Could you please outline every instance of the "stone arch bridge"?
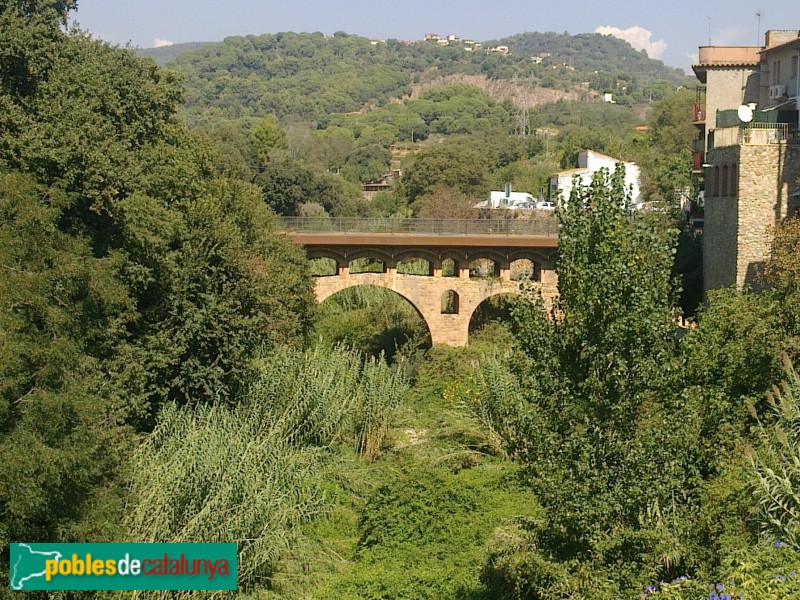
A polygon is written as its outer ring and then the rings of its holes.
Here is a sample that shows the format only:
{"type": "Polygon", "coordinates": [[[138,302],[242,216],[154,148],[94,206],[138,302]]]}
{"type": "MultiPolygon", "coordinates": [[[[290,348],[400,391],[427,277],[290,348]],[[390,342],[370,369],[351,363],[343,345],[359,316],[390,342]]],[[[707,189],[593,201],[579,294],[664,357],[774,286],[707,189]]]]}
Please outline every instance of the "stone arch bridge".
{"type": "Polygon", "coordinates": [[[316,276],[315,292],[318,303],[343,289],[363,285],[371,285],[391,289],[412,304],[427,323],[434,345],[466,346],[471,317],[482,302],[497,294],[520,294],[519,274],[524,273],[542,293],[546,304],[551,302],[556,293],[554,262],[557,246],[555,222],[551,217],[543,218],[487,220],[357,219],[311,219],[299,218],[283,218],[283,230],[292,240],[306,248],[308,258],[328,264],[328,276],[316,276]]]}

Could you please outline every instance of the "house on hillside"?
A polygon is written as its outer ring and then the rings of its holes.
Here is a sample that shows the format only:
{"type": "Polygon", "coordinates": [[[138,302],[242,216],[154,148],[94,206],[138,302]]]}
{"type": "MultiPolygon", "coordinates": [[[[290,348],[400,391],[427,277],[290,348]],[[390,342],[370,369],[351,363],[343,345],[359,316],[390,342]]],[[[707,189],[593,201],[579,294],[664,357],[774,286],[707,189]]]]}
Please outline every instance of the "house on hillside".
{"type": "Polygon", "coordinates": [[[586,150],[579,153],[578,158],[578,168],[560,172],[553,175],[550,180],[549,197],[552,201],[558,203],[569,199],[572,190],[576,183],[585,186],[591,183],[593,176],[601,169],[608,169],[612,174],[621,164],[625,169],[625,188],[631,190],[632,205],[641,207],[642,199],[640,189],[640,169],[634,162],[627,162],[590,150],[586,150]]]}
{"type": "Polygon", "coordinates": [[[362,197],[369,201],[373,201],[379,193],[392,191],[396,186],[402,176],[402,172],[398,169],[395,169],[385,175],[379,180],[362,184],[362,197]]]}
{"type": "Polygon", "coordinates": [[[705,291],[728,286],[761,285],[760,275],[771,244],[770,229],[785,218],[794,214],[800,206],[800,140],[798,136],[798,101],[800,90],[800,30],[766,31],[764,46],[733,47],[711,46],[700,47],[698,64],[692,67],[702,85],[691,115],[699,134],[695,150],[694,170],[703,174],[705,214],[703,249],[705,291]]]}

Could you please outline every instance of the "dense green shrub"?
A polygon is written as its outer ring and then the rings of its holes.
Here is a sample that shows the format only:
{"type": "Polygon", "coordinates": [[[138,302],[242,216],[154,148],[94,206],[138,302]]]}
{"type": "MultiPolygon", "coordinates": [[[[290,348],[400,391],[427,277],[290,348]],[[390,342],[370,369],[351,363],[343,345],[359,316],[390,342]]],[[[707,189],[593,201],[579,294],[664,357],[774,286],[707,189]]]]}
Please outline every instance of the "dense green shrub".
{"type": "Polygon", "coordinates": [[[126,522],[132,540],[152,542],[237,542],[239,546],[239,586],[245,590],[257,585],[267,586],[279,559],[296,539],[300,525],[324,514],[330,507],[322,492],[325,455],[321,450],[336,444],[349,444],[368,460],[373,460],[381,450],[386,431],[407,388],[401,372],[341,347],[304,353],[285,349],[261,359],[258,376],[251,384],[249,394],[234,406],[168,406],[160,413],[157,426],[136,451],[130,467],[131,491],[126,522]]]}

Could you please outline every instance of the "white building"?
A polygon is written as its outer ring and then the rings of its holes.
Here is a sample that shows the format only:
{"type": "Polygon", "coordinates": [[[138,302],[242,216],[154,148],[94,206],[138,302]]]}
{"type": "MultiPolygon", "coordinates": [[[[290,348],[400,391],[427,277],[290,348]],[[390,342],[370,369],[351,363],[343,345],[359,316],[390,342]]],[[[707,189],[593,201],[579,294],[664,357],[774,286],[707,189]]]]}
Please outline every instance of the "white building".
{"type": "Polygon", "coordinates": [[[550,198],[557,203],[561,200],[568,200],[576,180],[585,187],[590,184],[594,175],[602,168],[608,169],[610,173],[615,172],[618,165],[623,165],[625,169],[625,187],[632,190],[631,196],[633,205],[637,206],[642,203],[640,188],[640,169],[635,163],[622,161],[590,150],[579,152],[578,161],[578,168],[560,172],[552,176],[550,180],[550,198]]]}
{"type": "Polygon", "coordinates": [[[508,186],[505,191],[491,191],[487,199],[475,205],[475,208],[484,209],[530,209],[535,207],[535,200],[530,193],[520,192],[512,192],[508,186]]]}

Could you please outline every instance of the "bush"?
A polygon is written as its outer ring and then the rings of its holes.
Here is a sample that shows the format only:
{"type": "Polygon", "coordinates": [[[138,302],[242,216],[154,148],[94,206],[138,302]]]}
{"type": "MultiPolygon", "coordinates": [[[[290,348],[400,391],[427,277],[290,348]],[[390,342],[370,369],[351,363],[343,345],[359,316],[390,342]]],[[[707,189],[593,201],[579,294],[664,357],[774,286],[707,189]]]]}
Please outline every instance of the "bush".
{"type": "Polygon", "coordinates": [[[132,540],[147,542],[237,542],[239,546],[239,589],[267,583],[279,560],[295,540],[300,525],[325,513],[329,507],[322,492],[321,468],[324,458],[320,448],[338,443],[353,445],[366,459],[373,460],[380,449],[390,421],[407,389],[401,372],[389,369],[383,361],[366,360],[356,352],[338,348],[305,353],[284,349],[261,360],[259,377],[252,383],[250,393],[235,407],[221,405],[188,407],[166,406],[159,416],[158,424],[135,453],[131,466],[131,494],[127,522],[132,540]]]}

